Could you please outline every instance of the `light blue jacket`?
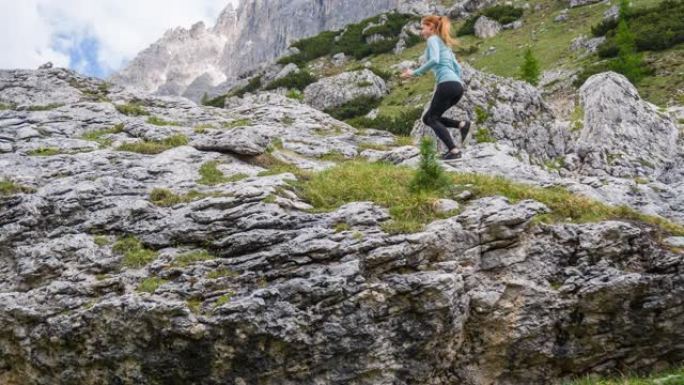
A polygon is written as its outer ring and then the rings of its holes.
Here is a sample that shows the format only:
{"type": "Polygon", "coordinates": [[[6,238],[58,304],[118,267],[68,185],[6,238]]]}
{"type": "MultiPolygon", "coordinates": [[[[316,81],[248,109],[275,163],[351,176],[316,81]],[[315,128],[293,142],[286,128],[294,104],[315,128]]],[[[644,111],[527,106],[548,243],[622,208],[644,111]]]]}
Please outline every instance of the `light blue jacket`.
{"type": "Polygon", "coordinates": [[[457,62],[452,50],[445,44],[439,36],[433,35],[427,39],[427,45],[425,53],[426,57],[426,62],[420,67],[412,72],[415,76],[421,76],[429,70],[433,70],[438,83],[449,81],[458,81],[462,83],[462,69],[459,63],[457,62]]]}

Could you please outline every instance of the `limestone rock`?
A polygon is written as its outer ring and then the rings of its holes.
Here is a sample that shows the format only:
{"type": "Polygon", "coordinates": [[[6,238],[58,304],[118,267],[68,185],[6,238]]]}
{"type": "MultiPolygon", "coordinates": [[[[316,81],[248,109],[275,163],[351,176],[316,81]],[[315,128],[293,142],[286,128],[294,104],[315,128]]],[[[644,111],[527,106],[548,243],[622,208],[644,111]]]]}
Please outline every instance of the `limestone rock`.
{"type": "Polygon", "coordinates": [[[379,98],[385,95],[388,91],[387,87],[383,79],[376,75],[370,70],[365,69],[360,71],[346,72],[332,77],[320,79],[320,80],[307,86],[304,91],[304,99],[306,103],[318,109],[323,110],[330,108],[339,106],[358,97],[365,96],[375,98],[379,98]]]}
{"type": "Polygon", "coordinates": [[[642,100],[634,86],[622,75],[612,72],[606,72],[591,76],[580,88],[580,101],[584,111],[584,122],[577,146],[577,151],[582,159],[583,172],[594,175],[610,175],[623,177],[638,176],[652,176],[657,178],[664,170],[672,165],[677,151],[678,130],[675,124],[668,116],[660,114],[656,107],[642,100]]]}
{"type": "Polygon", "coordinates": [[[500,23],[495,20],[489,18],[485,16],[480,16],[476,22],[474,28],[476,36],[480,38],[490,38],[495,36],[499,33],[502,28],[500,23]]]}

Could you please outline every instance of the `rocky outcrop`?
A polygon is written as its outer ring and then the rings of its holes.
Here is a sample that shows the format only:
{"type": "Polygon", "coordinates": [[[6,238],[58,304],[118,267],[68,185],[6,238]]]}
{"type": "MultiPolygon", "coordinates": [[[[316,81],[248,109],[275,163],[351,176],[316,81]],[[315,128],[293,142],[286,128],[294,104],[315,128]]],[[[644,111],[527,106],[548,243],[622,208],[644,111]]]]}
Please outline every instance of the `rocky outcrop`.
{"type": "MultiPolygon", "coordinates": [[[[393,148],[394,136],[374,129],[362,133],[315,109],[281,95],[265,93],[227,100],[225,109],[200,106],[180,97],[159,97],[128,91],[59,68],[36,71],[0,71],[0,103],[17,105],[0,112],[0,138],[12,148],[0,156],[0,175],[22,187],[3,191],[0,200],[0,383],[34,385],[61,383],[316,384],[542,384],[584,373],[611,373],[628,368],[643,371],[684,361],[684,314],[682,310],[684,253],[662,245],[653,227],[619,221],[583,224],[538,225],[534,218],[550,210],[539,202],[458,194],[460,202],[437,202],[445,210],[460,207],[416,234],[387,234],[381,225],[391,217],[387,209],[368,202],[353,202],[328,212],[315,212],[297,193],[295,175],[284,170],[265,172],[269,162],[284,162],[309,170],[321,170],[335,164],[321,156],[333,153],[346,158],[365,156],[406,164],[417,162],[415,146],[393,148]],[[118,150],[119,143],[162,139],[184,134],[189,142],[151,156],[118,150]],[[150,194],[160,187],[186,198],[163,205],[150,194]],[[122,114],[132,103],[172,125],[157,125],[145,115],[122,114]],[[29,150],[48,143],[62,151],[58,154],[40,157],[29,150]],[[223,176],[209,184],[200,173],[211,163],[223,176]],[[391,147],[387,150],[361,150],[368,144],[391,147]]],[[[542,184],[561,177],[529,163],[524,151],[503,142],[467,147],[463,165],[454,164],[448,169],[506,166],[511,178],[522,174],[542,184]]],[[[466,69],[475,103],[490,79],[466,69]]],[[[501,85],[496,95],[514,100],[512,89],[527,89],[514,83],[501,85]]],[[[540,103],[535,111],[537,118],[546,113],[540,103]]]]}
{"type": "Polygon", "coordinates": [[[351,72],[345,72],[335,76],[322,79],[307,86],[304,91],[304,99],[306,103],[320,110],[324,110],[342,105],[359,97],[368,97],[376,99],[381,98],[387,94],[388,90],[384,80],[367,69],[351,72]]]}
{"type": "Polygon", "coordinates": [[[477,20],[474,27],[475,35],[480,38],[490,38],[495,36],[501,31],[502,27],[500,23],[495,20],[489,18],[485,16],[480,16],[477,20]]]}
{"type": "Polygon", "coordinates": [[[580,89],[580,102],[584,112],[584,120],[577,146],[577,152],[581,159],[583,172],[592,175],[602,175],[606,174],[622,177],[648,176],[657,178],[663,171],[671,167],[677,151],[678,128],[668,116],[660,113],[655,106],[642,100],[634,86],[622,75],[612,72],[607,72],[591,76],[580,89]]]}

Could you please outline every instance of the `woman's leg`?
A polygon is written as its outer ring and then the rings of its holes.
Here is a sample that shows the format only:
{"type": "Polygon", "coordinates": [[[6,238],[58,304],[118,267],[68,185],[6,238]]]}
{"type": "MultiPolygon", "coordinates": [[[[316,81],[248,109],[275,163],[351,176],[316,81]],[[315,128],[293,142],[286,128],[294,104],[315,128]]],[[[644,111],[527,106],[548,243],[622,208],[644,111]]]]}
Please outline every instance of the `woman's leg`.
{"type": "Polygon", "coordinates": [[[450,151],[456,147],[452,137],[448,130],[441,120],[441,115],[449,108],[453,105],[452,102],[454,100],[456,89],[454,82],[446,82],[438,84],[438,85],[429,108],[423,117],[423,123],[431,127],[435,133],[450,151]]]}

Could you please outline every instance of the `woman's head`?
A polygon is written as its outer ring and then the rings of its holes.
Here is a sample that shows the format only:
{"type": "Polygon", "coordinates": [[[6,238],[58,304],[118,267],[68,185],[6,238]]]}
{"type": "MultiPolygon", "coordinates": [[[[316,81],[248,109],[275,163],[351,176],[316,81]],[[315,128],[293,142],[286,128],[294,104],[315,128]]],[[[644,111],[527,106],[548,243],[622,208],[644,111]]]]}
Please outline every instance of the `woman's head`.
{"type": "Polygon", "coordinates": [[[451,23],[448,17],[445,16],[429,15],[422,18],[421,23],[422,30],[421,33],[424,38],[428,38],[432,35],[438,35],[447,45],[452,46],[457,42],[451,37],[451,23]]]}

